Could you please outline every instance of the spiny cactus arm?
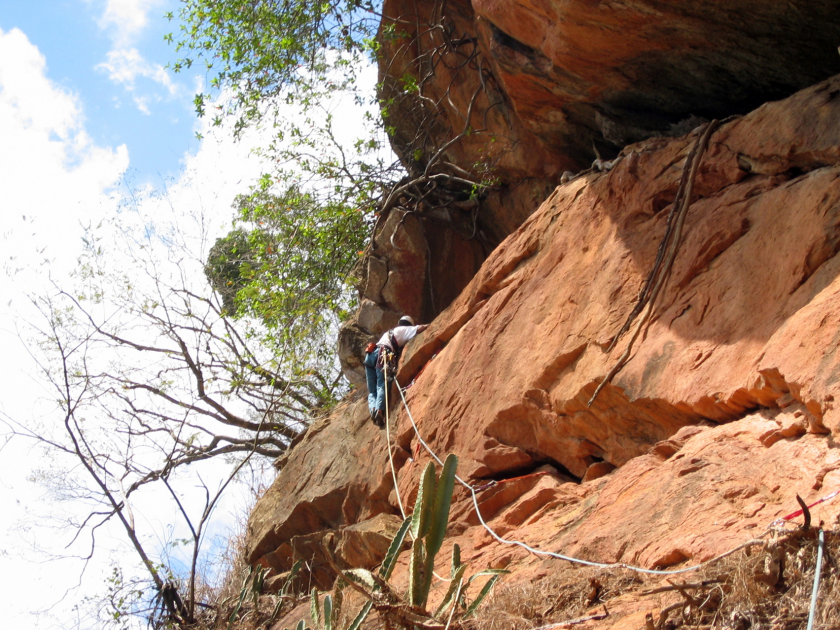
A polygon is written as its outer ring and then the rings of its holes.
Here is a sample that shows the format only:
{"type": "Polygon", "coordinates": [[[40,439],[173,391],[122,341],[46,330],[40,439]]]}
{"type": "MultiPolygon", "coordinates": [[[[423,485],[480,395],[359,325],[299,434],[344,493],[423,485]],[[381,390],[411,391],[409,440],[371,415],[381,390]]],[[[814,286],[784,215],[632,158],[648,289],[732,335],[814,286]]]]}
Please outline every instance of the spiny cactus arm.
{"type": "Polygon", "coordinates": [[[428,534],[425,538],[426,548],[426,555],[423,573],[423,584],[420,590],[422,596],[417,605],[425,606],[431,586],[432,577],[434,573],[434,566],[435,558],[443,543],[447,529],[456,468],[457,464],[457,457],[453,454],[449,454],[446,459],[439,479],[436,485],[435,496],[431,516],[431,522],[428,534]]]}
{"type": "Polygon", "coordinates": [[[331,623],[333,628],[337,628],[343,605],[343,592],[346,585],[346,580],[341,576],[339,576],[334,589],[332,604],[331,623]]]}
{"type": "Polygon", "coordinates": [[[408,570],[408,603],[413,606],[417,606],[422,607],[426,605],[426,599],[429,595],[429,586],[431,582],[427,580],[424,574],[424,568],[426,565],[426,554],[425,545],[422,538],[416,538],[411,549],[411,564],[408,570]]]}
{"type": "Polygon", "coordinates": [[[434,616],[438,617],[447,610],[450,605],[457,599],[456,592],[459,591],[463,582],[463,579],[467,566],[466,564],[461,564],[459,568],[453,574],[449,587],[441,603],[435,611],[434,616]]]}
{"type": "Polygon", "coordinates": [[[394,538],[387,552],[384,560],[379,570],[379,575],[386,580],[389,579],[396,565],[396,562],[399,555],[413,519],[413,517],[405,519],[394,538]]]}
{"type": "Polygon", "coordinates": [[[433,462],[429,462],[424,470],[419,488],[414,510],[411,517],[411,533],[413,540],[426,536],[429,530],[431,523],[430,515],[435,495],[435,471],[433,462]]]}
{"type": "Polygon", "coordinates": [[[453,546],[452,555],[451,572],[450,576],[453,581],[456,572],[462,564],[460,557],[460,547],[456,542],[453,546]]]}
{"type": "Polygon", "coordinates": [[[377,583],[372,573],[365,569],[352,569],[342,571],[342,575],[347,579],[351,586],[354,584],[367,588],[371,592],[375,590],[377,586],[377,583]]]}
{"type": "Polygon", "coordinates": [[[320,611],[318,595],[319,595],[317,588],[313,586],[311,593],[310,612],[310,616],[312,620],[313,624],[316,629],[320,626],[320,611]]]}
{"type": "Polygon", "coordinates": [[[454,480],[457,464],[457,456],[449,454],[445,460],[442,472],[436,487],[430,527],[426,540],[427,552],[430,557],[434,557],[440,549],[444,540],[448,521],[454,484],[454,480]]]}
{"type": "Polygon", "coordinates": [[[332,630],[333,610],[332,601],[332,597],[329,595],[327,595],[324,600],[323,607],[323,630],[332,630]]]}

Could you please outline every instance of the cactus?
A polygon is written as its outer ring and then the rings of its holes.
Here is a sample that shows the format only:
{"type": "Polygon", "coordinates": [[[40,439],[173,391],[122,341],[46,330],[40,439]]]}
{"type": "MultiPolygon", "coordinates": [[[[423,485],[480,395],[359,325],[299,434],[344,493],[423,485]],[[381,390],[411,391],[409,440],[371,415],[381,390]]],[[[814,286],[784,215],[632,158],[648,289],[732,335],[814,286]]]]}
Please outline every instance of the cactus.
{"type": "Polygon", "coordinates": [[[436,478],[434,464],[430,462],[423,473],[413,513],[403,522],[394,539],[377,574],[361,569],[341,571],[345,578],[352,581],[357,589],[362,591],[370,598],[346,630],[358,630],[369,612],[375,605],[392,625],[404,627],[427,627],[443,623],[440,618],[452,607],[446,624],[450,625],[458,607],[462,610],[456,621],[466,619],[474,613],[502,574],[508,571],[490,569],[479,572],[464,581],[467,565],[461,562],[458,544],[453,547],[450,575],[450,586],[433,615],[427,612],[426,607],[434,573],[435,559],[443,544],[448,523],[458,457],[450,454],[444,463],[440,478],[436,478]],[[392,573],[408,532],[413,538],[412,553],[409,569],[409,588],[407,609],[387,582],[392,573]],[[484,576],[491,576],[476,598],[468,606],[465,600],[465,590],[475,579],[484,576]]]}
{"type": "MultiPolygon", "coordinates": [[[[315,630],[336,630],[344,585],[349,583],[369,599],[345,630],[358,630],[374,606],[386,620],[386,627],[420,628],[439,627],[444,623],[449,627],[461,627],[459,622],[473,615],[501,575],[508,571],[488,569],[475,574],[465,581],[467,565],[461,562],[459,545],[453,545],[450,574],[450,585],[442,601],[433,614],[427,612],[426,607],[434,573],[435,559],[443,544],[448,523],[458,457],[450,454],[444,463],[440,478],[436,477],[434,464],[430,462],[423,473],[413,513],[404,520],[393,540],[377,573],[362,569],[340,570],[335,563],[329,550],[325,548],[328,558],[340,576],[333,595],[324,597],[323,614],[319,605],[318,590],[312,589],[310,613],[315,630]],[[406,538],[410,533],[413,539],[412,554],[409,570],[409,588],[407,605],[388,582],[392,574],[406,538]],[[485,576],[490,578],[473,601],[468,604],[465,597],[466,588],[476,579],[485,576]],[[441,619],[448,610],[449,614],[446,622],[441,619]]],[[[306,624],[302,619],[295,630],[306,630],[306,624]]]]}

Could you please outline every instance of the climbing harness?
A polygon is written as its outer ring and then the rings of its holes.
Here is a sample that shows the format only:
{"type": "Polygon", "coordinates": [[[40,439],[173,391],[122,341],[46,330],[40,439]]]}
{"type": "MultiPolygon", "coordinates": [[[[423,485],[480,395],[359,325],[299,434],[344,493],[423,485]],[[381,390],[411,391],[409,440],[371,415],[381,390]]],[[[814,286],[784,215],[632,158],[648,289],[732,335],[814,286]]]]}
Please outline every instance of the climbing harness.
{"type": "MultiPolygon", "coordinates": [[[[648,569],[624,563],[604,563],[587,560],[534,548],[521,541],[503,538],[492,529],[485,521],[478,504],[477,493],[496,484],[486,484],[476,487],[472,486],[455,474],[455,480],[470,492],[474,509],[482,526],[498,543],[520,547],[538,556],[549,557],[577,564],[607,569],[624,569],[643,574],[660,575],[674,575],[695,571],[748,547],[766,544],[765,537],[777,531],[776,527],[779,522],[788,520],[802,513],[801,511],[776,520],[769,524],[762,534],[710,559],[693,566],[672,570],[648,569]]],[[[418,440],[429,454],[442,467],[444,463],[422,437],[406,400],[403,389],[397,381],[397,388],[408,417],[418,440]]],[[[397,478],[391,452],[390,433],[386,430],[394,487],[397,488],[397,478]]],[[[809,507],[825,502],[840,494],[840,489],[822,498],[809,507]]],[[[387,401],[386,403],[386,428],[390,425],[387,401]]],[[[406,517],[397,489],[397,495],[401,513],[406,517]]]]}

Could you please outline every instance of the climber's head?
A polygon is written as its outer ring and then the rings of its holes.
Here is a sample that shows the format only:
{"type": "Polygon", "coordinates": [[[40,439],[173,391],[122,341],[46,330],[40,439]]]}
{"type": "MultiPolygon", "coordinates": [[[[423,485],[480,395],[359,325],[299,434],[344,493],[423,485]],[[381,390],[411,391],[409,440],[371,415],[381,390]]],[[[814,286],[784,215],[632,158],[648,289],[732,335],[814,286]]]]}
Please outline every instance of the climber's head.
{"type": "Polygon", "coordinates": [[[403,315],[400,319],[398,323],[398,326],[414,326],[414,322],[412,318],[407,315],[403,315]]]}

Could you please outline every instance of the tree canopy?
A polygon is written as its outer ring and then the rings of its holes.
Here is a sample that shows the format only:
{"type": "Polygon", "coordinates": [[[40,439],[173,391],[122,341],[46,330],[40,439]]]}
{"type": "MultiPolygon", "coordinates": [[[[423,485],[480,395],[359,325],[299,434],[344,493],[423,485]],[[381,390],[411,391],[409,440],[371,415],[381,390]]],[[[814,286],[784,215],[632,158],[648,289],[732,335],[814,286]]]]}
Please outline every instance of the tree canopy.
{"type": "Polygon", "coordinates": [[[228,315],[261,320],[265,327],[264,341],[274,348],[277,356],[289,357],[288,370],[300,376],[316,374],[323,389],[323,400],[329,400],[338,390],[338,375],[330,379],[323,376],[335,372],[335,335],[339,323],[347,318],[356,301],[350,286],[351,274],[366,240],[369,227],[361,211],[336,202],[320,203],[313,194],[292,187],[278,194],[262,190],[249,195],[240,195],[234,203],[237,213],[234,229],[215,243],[208,256],[205,273],[211,285],[221,297],[228,315]]]}

